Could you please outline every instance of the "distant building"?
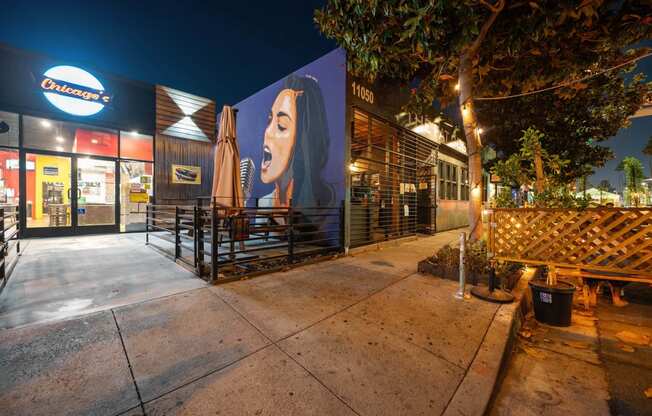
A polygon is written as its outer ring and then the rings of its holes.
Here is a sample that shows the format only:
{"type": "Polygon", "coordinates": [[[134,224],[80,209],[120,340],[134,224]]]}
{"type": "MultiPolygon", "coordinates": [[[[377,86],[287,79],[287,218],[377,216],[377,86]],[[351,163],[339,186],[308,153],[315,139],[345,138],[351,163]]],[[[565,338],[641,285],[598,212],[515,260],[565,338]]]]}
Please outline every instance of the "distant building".
{"type": "Polygon", "coordinates": [[[609,204],[613,204],[613,206],[622,206],[622,200],[620,194],[604,191],[593,187],[585,191],[587,192],[581,192],[577,193],[577,197],[581,197],[585,194],[597,205],[603,206],[609,204]]]}

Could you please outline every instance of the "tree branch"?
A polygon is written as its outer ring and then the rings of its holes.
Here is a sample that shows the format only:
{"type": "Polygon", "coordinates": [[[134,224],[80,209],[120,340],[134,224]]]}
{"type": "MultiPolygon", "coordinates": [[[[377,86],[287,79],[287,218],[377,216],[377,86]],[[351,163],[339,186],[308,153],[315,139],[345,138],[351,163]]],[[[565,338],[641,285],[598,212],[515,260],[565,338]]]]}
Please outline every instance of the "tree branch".
{"type": "Polygon", "coordinates": [[[505,0],[498,0],[496,4],[492,5],[488,3],[484,0],[480,0],[480,3],[487,7],[492,13],[487,20],[483,25],[477,37],[468,49],[467,52],[469,56],[475,55],[485,38],[490,29],[495,21],[497,17],[503,9],[505,5],[505,0]]]}
{"type": "Polygon", "coordinates": [[[497,8],[502,8],[502,6],[500,6],[500,0],[495,4],[497,5],[493,5],[484,0],[479,0],[481,4],[487,7],[491,12],[495,13],[500,10],[497,8]]]}

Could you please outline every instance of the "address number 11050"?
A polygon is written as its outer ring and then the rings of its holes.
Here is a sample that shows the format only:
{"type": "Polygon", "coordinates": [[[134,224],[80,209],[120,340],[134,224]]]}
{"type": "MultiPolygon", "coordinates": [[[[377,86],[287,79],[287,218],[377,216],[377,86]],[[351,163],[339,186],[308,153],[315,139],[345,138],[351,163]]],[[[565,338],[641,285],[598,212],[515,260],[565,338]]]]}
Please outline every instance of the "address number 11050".
{"type": "Polygon", "coordinates": [[[352,82],[352,91],[353,95],[370,104],[374,104],[374,95],[372,91],[359,84],[352,82]]]}

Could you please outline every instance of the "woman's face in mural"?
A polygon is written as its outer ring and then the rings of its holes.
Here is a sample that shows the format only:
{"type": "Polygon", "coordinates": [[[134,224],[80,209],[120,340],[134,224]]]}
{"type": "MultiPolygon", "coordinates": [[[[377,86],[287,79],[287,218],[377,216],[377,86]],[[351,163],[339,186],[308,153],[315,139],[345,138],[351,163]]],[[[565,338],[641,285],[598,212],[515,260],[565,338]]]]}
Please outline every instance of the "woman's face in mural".
{"type": "Polygon", "coordinates": [[[263,183],[269,183],[277,181],[290,166],[290,162],[292,158],[296,137],[296,120],[297,116],[296,103],[297,92],[290,89],[284,89],[279,94],[273,104],[269,116],[269,122],[264,134],[263,159],[261,165],[261,179],[263,183]]]}

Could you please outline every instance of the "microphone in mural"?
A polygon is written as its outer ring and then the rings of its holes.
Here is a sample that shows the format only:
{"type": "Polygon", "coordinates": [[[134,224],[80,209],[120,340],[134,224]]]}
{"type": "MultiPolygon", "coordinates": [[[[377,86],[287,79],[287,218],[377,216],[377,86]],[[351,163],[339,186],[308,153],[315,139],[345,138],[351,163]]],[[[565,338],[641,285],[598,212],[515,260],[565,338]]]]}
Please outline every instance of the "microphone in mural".
{"type": "Polygon", "coordinates": [[[245,158],[240,161],[240,170],[241,184],[245,201],[250,198],[253,190],[254,179],[255,175],[255,164],[251,158],[245,158]]]}
{"type": "Polygon", "coordinates": [[[274,190],[260,201],[261,206],[288,207],[291,199],[294,207],[332,206],[335,199],[333,188],[322,178],[322,173],[328,162],[330,137],[324,99],[317,79],[311,76],[290,75],[285,80],[282,88],[277,95],[268,114],[268,123],[263,135],[263,155],[260,165],[260,179],[264,184],[274,184],[274,190]]]}

